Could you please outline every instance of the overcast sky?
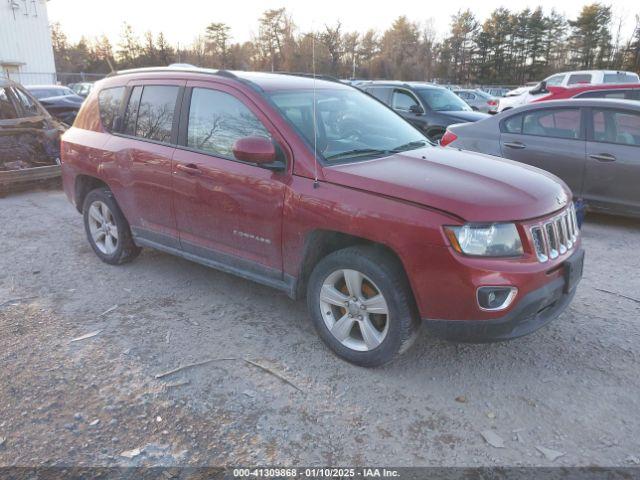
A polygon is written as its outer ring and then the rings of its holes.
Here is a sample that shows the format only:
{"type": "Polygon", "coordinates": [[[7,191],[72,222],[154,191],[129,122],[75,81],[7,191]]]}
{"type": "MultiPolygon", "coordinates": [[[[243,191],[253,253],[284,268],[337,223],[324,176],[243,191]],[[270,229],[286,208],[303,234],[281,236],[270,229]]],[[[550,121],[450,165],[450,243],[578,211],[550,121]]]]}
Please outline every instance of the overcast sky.
{"type": "MultiPolygon", "coordinates": [[[[394,18],[404,15],[417,22],[432,20],[439,35],[446,34],[451,15],[462,9],[469,8],[482,20],[495,8],[506,5],[509,9],[535,8],[539,3],[547,12],[553,8],[573,19],[584,5],[593,2],[573,0],[540,0],[536,2],[515,0],[484,0],[472,2],[465,0],[430,1],[426,0],[393,0],[389,1],[371,0],[297,0],[185,0],[173,1],[159,0],[49,0],[47,4],[50,22],[60,22],[71,41],[76,41],[83,35],[90,38],[105,34],[116,44],[125,21],[131,24],[139,35],[148,30],[156,33],[163,31],[171,43],[188,44],[212,22],[224,22],[230,26],[234,41],[247,41],[257,32],[257,21],[263,10],[285,6],[301,30],[321,29],[324,24],[333,24],[338,20],[342,22],[345,31],[363,31],[369,28],[383,30],[388,27],[394,18]]],[[[631,33],[635,15],[640,13],[640,2],[636,0],[606,0],[602,3],[613,5],[616,24],[619,18],[623,18],[623,32],[625,36],[631,33]]]]}

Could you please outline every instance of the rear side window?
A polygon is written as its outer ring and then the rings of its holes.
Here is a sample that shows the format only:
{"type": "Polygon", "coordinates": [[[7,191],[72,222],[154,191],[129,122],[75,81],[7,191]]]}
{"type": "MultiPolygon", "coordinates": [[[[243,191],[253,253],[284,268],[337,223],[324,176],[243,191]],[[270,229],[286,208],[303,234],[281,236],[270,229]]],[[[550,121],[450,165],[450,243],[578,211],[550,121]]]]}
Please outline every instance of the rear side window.
{"type": "Polygon", "coordinates": [[[580,109],[575,108],[569,109],[555,109],[551,110],[543,109],[524,114],[522,129],[522,133],[525,134],[559,138],[576,139],[580,138],[580,132],[581,118],[580,109]]]}
{"type": "Polygon", "coordinates": [[[507,133],[520,134],[522,133],[522,120],[523,114],[518,114],[506,119],[503,123],[503,131],[507,133]]]}
{"type": "Polygon", "coordinates": [[[229,94],[215,90],[200,88],[194,88],[192,92],[189,114],[187,142],[188,147],[224,158],[235,159],[232,149],[235,141],[243,137],[256,136],[271,138],[270,134],[261,122],[241,101],[229,94]]]}
{"type": "Polygon", "coordinates": [[[179,87],[175,86],[154,86],[144,86],[139,106],[135,137],[153,140],[166,143],[170,142],[175,108],[179,87]]]}
{"type": "Polygon", "coordinates": [[[639,79],[637,74],[633,74],[622,72],[618,72],[614,73],[604,73],[603,83],[638,83],[639,79]]]}
{"type": "Polygon", "coordinates": [[[608,109],[592,109],[594,136],[595,141],[627,145],[640,146],[640,113],[608,109]]]}
{"type": "Polygon", "coordinates": [[[587,83],[587,84],[591,83],[592,79],[592,75],[590,74],[572,74],[571,76],[570,74],[568,81],[568,85],[579,84],[587,83]]]}
{"type": "Polygon", "coordinates": [[[125,87],[115,87],[106,89],[100,91],[98,98],[99,98],[99,105],[100,117],[104,128],[110,132],[116,128],[115,124],[119,113],[125,91],[125,87]]]}
{"type": "Polygon", "coordinates": [[[18,117],[18,115],[15,106],[12,101],[6,88],[0,87],[0,120],[14,119],[18,117]]]}

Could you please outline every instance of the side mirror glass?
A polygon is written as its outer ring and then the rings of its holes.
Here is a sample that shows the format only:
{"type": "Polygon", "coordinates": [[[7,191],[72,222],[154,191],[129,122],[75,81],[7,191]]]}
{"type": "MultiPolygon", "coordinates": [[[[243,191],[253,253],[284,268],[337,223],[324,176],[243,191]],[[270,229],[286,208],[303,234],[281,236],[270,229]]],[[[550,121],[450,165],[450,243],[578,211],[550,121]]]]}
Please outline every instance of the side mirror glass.
{"type": "Polygon", "coordinates": [[[419,115],[424,113],[424,112],[423,108],[419,105],[418,104],[414,104],[410,106],[409,111],[412,113],[419,115]]]}

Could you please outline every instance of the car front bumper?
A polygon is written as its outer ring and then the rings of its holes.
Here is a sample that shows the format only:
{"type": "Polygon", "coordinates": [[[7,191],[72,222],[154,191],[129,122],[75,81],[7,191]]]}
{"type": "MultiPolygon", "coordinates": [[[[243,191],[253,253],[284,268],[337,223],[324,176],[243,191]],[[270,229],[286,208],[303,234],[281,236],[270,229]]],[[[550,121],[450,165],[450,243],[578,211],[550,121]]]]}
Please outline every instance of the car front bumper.
{"type": "Polygon", "coordinates": [[[427,319],[423,320],[425,325],[434,335],[449,340],[461,342],[480,343],[502,341],[517,338],[531,333],[548,324],[562,313],[571,302],[575,294],[577,285],[581,279],[582,273],[581,267],[585,250],[579,249],[572,254],[571,258],[579,261],[580,269],[578,278],[574,276],[570,281],[566,275],[558,277],[541,287],[530,292],[521,299],[508,314],[496,319],[474,320],[439,320],[427,319]],[[568,291],[569,280],[571,287],[568,291]]]}

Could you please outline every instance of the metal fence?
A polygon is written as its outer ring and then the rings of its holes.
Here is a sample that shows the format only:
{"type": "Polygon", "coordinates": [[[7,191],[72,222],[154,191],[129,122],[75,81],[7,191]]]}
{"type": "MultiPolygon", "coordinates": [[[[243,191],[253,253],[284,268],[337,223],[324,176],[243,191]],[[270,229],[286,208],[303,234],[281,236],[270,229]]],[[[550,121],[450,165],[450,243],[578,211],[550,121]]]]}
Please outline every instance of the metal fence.
{"type": "Polygon", "coordinates": [[[79,72],[12,72],[0,71],[0,77],[4,77],[21,84],[26,85],[49,85],[56,84],[67,85],[71,83],[88,82],[94,82],[105,77],[108,74],[99,74],[79,72]]]}

